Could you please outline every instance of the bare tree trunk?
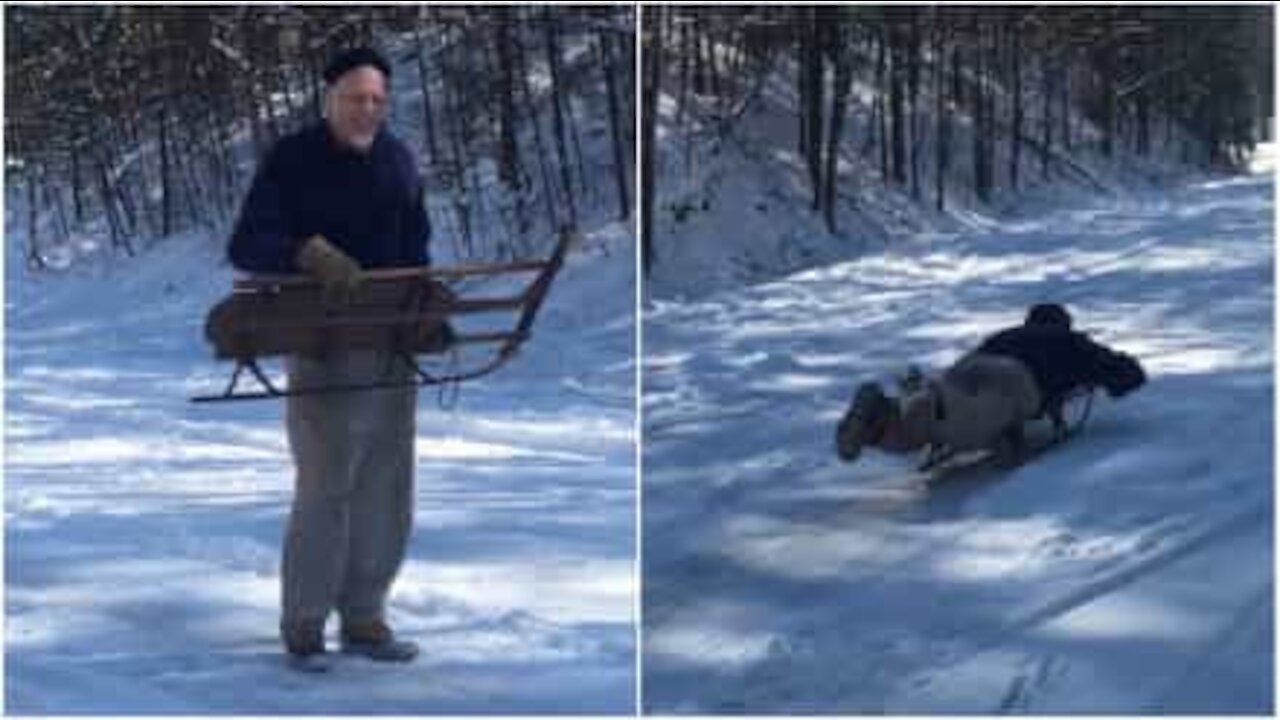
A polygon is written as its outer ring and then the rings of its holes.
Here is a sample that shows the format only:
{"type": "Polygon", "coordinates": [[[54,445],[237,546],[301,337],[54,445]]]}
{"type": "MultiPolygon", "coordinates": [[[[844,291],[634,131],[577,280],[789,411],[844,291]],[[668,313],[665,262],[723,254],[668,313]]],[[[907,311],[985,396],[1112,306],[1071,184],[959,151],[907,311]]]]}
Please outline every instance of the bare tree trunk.
{"type": "Polygon", "coordinates": [[[283,133],[281,125],[270,96],[270,90],[263,81],[259,84],[259,89],[262,94],[257,97],[261,104],[266,117],[267,127],[269,129],[268,142],[268,147],[272,145],[282,137],[283,133]]]}
{"type": "Polygon", "coordinates": [[[600,60],[607,93],[609,120],[613,152],[613,160],[619,205],[618,220],[626,220],[630,215],[630,202],[627,178],[628,168],[622,130],[619,126],[621,122],[616,84],[615,57],[607,31],[598,34],[600,60]]]}
{"type": "Polygon", "coordinates": [[[691,7],[683,15],[682,20],[678,25],[680,33],[680,67],[676,129],[682,134],[683,165],[686,178],[691,177],[693,170],[693,154],[694,138],[687,126],[687,109],[692,83],[697,82],[698,77],[694,70],[693,61],[699,60],[700,42],[699,35],[700,25],[692,23],[690,18],[696,19],[699,8],[691,7]]]}
{"type": "Polygon", "coordinates": [[[889,33],[889,124],[890,132],[891,172],[893,183],[901,187],[906,185],[906,148],[903,79],[903,44],[900,30],[896,20],[890,20],[889,33]]]}
{"type": "Polygon", "coordinates": [[[920,157],[923,151],[923,144],[920,131],[919,95],[921,80],[920,56],[923,42],[918,8],[909,8],[910,15],[909,38],[907,53],[909,140],[908,144],[910,187],[912,197],[918,201],[921,197],[920,166],[920,157]]]}
{"type": "Polygon", "coordinates": [[[216,193],[205,191],[202,187],[197,166],[197,148],[207,155],[209,148],[198,140],[197,123],[193,121],[179,122],[179,127],[184,128],[185,142],[183,146],[188,149],[187,152],[180,152],[178,156],[181,176],[184,180],[183,196],[187,208],[188,226],[194,227],[211,218],[210,206],[217,201],[216,193]],[[197,198],[209,198],[212,202],[206,203],[204,208],[197,202],[197,198]]]}
{"type": "Polygon", "coordinates": [[[641,106],[642,121],[641,162],[641,232],[642,270],[646,276],[650,275],[656,258],[654,247],[654,212],[656,185],[655,148],[657,115],[656,104],[659,94],[662,63],[663,37],[661,24],[664,8],[659,5],[641,7],[645,44],[643,55],[645,62],[641,106]]]}
{"type": "Polygon", "coordinates": [[[518,149],[516,141],[513,81],[513,60],[511,56],[510,29],[510,6],[497,6],[493,8],[496,17],[493,25],[494,43],[498,58],[499,130],[499,147],[498,170],[499,178],[510,188],[518,194],[521,188],[518,149]]]}
{"type": "Polygon", "coordinates": [[[166,106],[162,103],[157,114],[160,157],[160,174],[162,217],[161,235],[168,238],[173,232],[173,215],[172,189],[170,179],[170,167],[171,163],[169,141],[167,110],[166,106]]]}
{"type": "Polygon", "coordinates": [[[679,66],[677,98],[676,126],[677,130],[683,131],[685,123],[689,91],[691,67],[690,57],[692,53],[693,39],[693,34],[686,15],[678,25],[679,42],[679,66]]]}
{"type": "Polygon", "coordinates": [[[71,181],[75,223],[80,224],[85,222],[86,216],[83,199],[83,182],[80,163],[80,151],[77,145],[73,144],[70,151],[71,165],[71,181]]]}
{"type": "Polygon", "coordinates": [[[695,14],[697,51],[696,80],[696,91],[701,97],[712,93],[709,68],[711,55],[710,51],[706,17],[706,7],[697,9],[695,14]]]}
{"type": "Polygon", "coordinates": [[[564,109],[570,138],[572,143],[573,155],[578,173],[578,185],[580,192],[580,197],[586,198],[592,196],[591,187],[587,185],[586,180],[587,175],[574,106],[573,92],[569,91],[564,94],[564,109]]]}
{"type": "Polygon", "coordinates": [[[423,109],[423,136],[429,163],[434,164],[440,160],[431,100],[432,96],[427,68],[425,40],[420,27],[415,27],[416,45],[416,61],[421,92],[423,109]]]}
{"type": "Polygon", "coordinates": [[[549,228],[557,228],[560,222],[555,203],[555,189],[553,175],[548,165],[548,155],[543,137],[541,124],[533,91],[530,82],[530,76],[523,44],[518,31],[512,34],[517,68],[520,79],[523,98],[525,102],[526,114],[533,130],[535,152],[537,156],[549,228]]]}
{"type": "Polygon", "coordinates": [[[217,150],[216,154],[221,188],[224,194],[223,207],[233,207],[238,199],[238,176],[236,172],[231,148],[228,138],[235,135],[235,127],[241,124],[240,118],[235,115],[235,110],[224,103],[214,102],[210,104],[214,121],[209,130],[216,140],[217,150]]]}
{"type": "Polygon", "coordinates": [[[562,107],[563,88],[561,79],[560,52],[557,36],[557,27],[554,22],[551,12],[548,8],[544,13],[545,46],[551,77],[551,101],[553,113],[553,125],[562,186],[568,209],[570,226],[577,227],[577,210],[571,180],[571,168],[566,137],[565,119],[562,107]]]}
{"type": "Polygon", "coordinates": [[[1104,156],[1111,157],[1114,151],[1115,109],[1114,97],[1115,93],[1114,80],[1115,67],[1113,48],[1108,44],[1100,51],[1099,64],[1099,79],[1102,85],[1099,91],[1101,102],[1099,124],[1101,128],[1101,150],[1104,156]]]}
{"type": "Polygon", "coordinates": [[[102,201],[107,215],[111,241],[113,248],[123,249],[127,255],[133,256],[133,249],[127,238],[115,204],[117,200],[123,198],[115,184],[111,180],[106,162],[101,162],[99,166],[100,187],[102,196],[102,201]]]}
{"type": "Polygon", "coordinates": [[[26,254],[28,268],[35,270],[46,270],[47,266],[40,248],[38,193],[37,186],[38,182],[34,168],[29,166],[26,171],[27,197],[28,231],[26,254]]]}
{"type": "MultiPolygon", "coordinates": [[[[1137,150],[1139,154],[1145,156],[1149,154],[1151,141],[1151,115],[1150,111],[1151,95],[1145,86],[1137,92],[1135,99],[1135,113],[1137,150]]],[[[1139,54],[1144,67],[1144,74],[1154,67],[1151,50],[1144,44],[1139,50],[1139,54]]]]}
{"type": "MultiPolygon", "coordinates": [[[[107,145],[104,149],[106,155],[101,166],[102,176],[106,183],[104,187],[109,191],[117,203],[121,216],[122,236],[135,234],[139,227],[138,209],[132,199],[125,182],[118,182],[111,174],[111,170],[115,165],[111,146],[107,145]]],[[[129,127],[129,123],[125,123],[125,127],[129,127]]]]}
{"type": "Polygon", "coordinates": [[[1023,129],[1024,112],[1022,94],[1022,74],[1021,46],[1017,29],[1015,16],[1010,15],[1010,35],[1011,49],[1012,119],[1013,131],[1010,140],[1010,187],[1015,191],[1019,188],[1019,165],[1021,157],[1021,140],[1023,129]]]}
{"type": "Polygon", "coordinates": [[[1051,145],[1051,129],[1053,125],[1052,109],[1053,105],[1052,101],[1055,91],[1049,57],[1045,54],[1040,61],[1041,79],[1042,111],[1041,138],[1042,149],[1041,156],[1041,178],[1047,181],[1050,176],[1050,168],[1049,149],[1051,145]]]}
{"type": "Polygon", "coordinates": [[[60,186],[50,184],[46,176],[44,186],[44,191],[46,198],[46,204],[53,205],[59,240],[64,243],[70,240],[70,229],[65,209],[65,203],[60,186]]]}
{"type": "Polygon", "coordinates": [[[460,97],[462,91],[458,86],[458,73],[451,73],[449,67],[442,67],[445,88],[447,111],[445,116],[451,151],[450,154],[449,173],[454,200],[453,207],[459,223],[459,248],[465,257],[474,257],[471,203],[475,200],[468,195],[466,170],[469,163],[462,105],[460,97]]]}
{"type": "Polygon", "coordinates": [[[821,178],[822,164],[821,160],[823,131],[823,79],[824,75],[822,37],[818,7],[807,8],[807,38],[805,59],[807,91],[807,105],[806,109],[808,133],[805,154],[807,160],[813,193],[812,209],[816,211],[821,210],[822,186],[821,178]]]}
{"type": "MultiPolygon", "coordinates": [[[[712,96],[718,99],[723,97],[717,47],[717,40],[712,27],[709,27],[706,36],[708,59],[706,66],[710,74],[710,85],[712,96]]],[[[713,25],[709,21],[708,26],[713,25]]]]}
{"type": "Polygon", "coordinates": [[[836,48],[835,74],[831,105],[826,160],[824,199],[823,205],[828,232],[834,234],[836,230],[836,205],[838,178],[838,165],[839,149],[852,77],[852,69],[847,49],[842,44],[836,48]]]}
{"type": "Polygon", "coordinates": [[[887,32],[882,22],[877,39],[876,92],[874,104],[875,123],[879,145],[881,177],[885,184],[889,184],[891,180],[886,104],[887,60],[887,45],[886,36],[887,32]]]}
{"type": "Polygon", "coordinates": [[[256,90],[251,88],[246,100],[248,107],[248,115],[250,119],[251,134],[255,151],[255,158],[260,161],[266,156],[271,140],[262,118],[261,107],[257,97],[256,90]]]}
{"type": "Polygon", "coordinates": [[[974,188],[979,199],[984,203],[990,200],[990,188],[987,179],[987,167],[988,153],[987,149],[989,126],[987,115],[987,81],[988,63],[986,58],[982,33],[982,26],[975,14],[972,23],[972,28],[975,41],[974,61],[973,139],[974,188]]]}
{"type": "Polygon", "coordinates": [[[1070,64],[1064,60],[1060,75],[1060,105],[1061,137],[1064,150],[1069,153],[1072,149],[1072,142],[1070,112],[1070,64]]]}
{"type": "MultiPolygon", "coordinates": [[[[809,36],[807,23],[798,21],[793,24],[796,43],[796,84],[799,101],[797,110],[798,120],[797,155],[803,158],[807,157],[809,145],[809,136],[810,132],[809,124],[811,119],[808,114],[809,101],[808,94],[810,90],[808,79],[808,66],[807,61],[809,36]]],[[[795,9],[798,18],[806,19],[805,9],[795,9]]]]}
{"type": "MultiPolygon", "coordinates": [[[[935,60],[935,121],[936,125],[935,192],[935,205],[938,212],[945,211],[945,180],[948,167],[950,143],[950,112],[945,99],[948,91],[946,46],[944,36],[944,25],[942,20],[935,15],[935,26],[933,30],[933,56],[935,60]]],[[[956,50],[952,49],[951,55],[953,67],[958,63],[956,50]]],[[[959,104],[953,95],[951,107],[954,108],[959,104]]]]}

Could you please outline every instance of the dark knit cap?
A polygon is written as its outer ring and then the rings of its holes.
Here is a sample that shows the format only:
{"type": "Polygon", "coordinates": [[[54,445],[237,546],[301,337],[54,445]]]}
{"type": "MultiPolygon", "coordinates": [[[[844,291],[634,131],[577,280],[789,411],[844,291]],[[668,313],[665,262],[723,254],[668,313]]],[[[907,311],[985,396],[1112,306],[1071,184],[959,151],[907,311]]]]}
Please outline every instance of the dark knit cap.
{"type": "Polygon", "coordinates": [[[381,71],[385,78],[389,80],[391,76],[391,72],[389,64],[383,55],[370,47],[357,47],[344,50],[332,57],[323,72],[323,78],[327,84],[333,84],[343,75],[352,70],[362,66],[371,66],[381,71]]]}
{"type": "Polygon", "coordinates": [[[1063,305],[1056,303],[1039,303],[1030,308],[1025,320],[1025,325],[1032,326],[1055,326],[1070,330],[1072,323],[1072,317],[1063,305]]]}

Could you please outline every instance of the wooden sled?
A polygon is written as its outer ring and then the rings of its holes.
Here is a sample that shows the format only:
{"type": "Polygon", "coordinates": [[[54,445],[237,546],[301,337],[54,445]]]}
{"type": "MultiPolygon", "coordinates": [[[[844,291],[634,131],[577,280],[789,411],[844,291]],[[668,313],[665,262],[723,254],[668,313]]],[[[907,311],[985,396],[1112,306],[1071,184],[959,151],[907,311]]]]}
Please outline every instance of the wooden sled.
{"type": "Polygon", "coordinates": [[[404,382],[376,381],[360,384],[300,389],[280,388],[260,367],[261,359],[295,354],[322,357],[335,352],[370,350],[389,352],[412,369],[415,379],[408,384],[424,386],[455,383],[484,376],[505,364],[529,337],[537,314],[572,242],[572,233],[562,232],[553,253],[545,260],[367,271],[355,296],[339,307],[326,302],[319,282],[304,276],[256,276],[235,281],[232,294],[213,307],[206,318],[205,337],[213,346],[216,359],[236,362],[227,387],[222,393],[192,397],[193,403],[277,398],[298,395],[349,392],[403,386],[404,382]],[[456,296],[442,281],[470,277],[494,276],[533,272],[533,278],[515,296],[466,298],[456,296]],[[475,367],[439,375],[426,371],[418,360],[417,355],[438,355],[466,345],[494,345],[489,359],[475,367]],[[470,333],[456,332],[450,320],[458,315],[502,312],[515,314],[510,330],[470,333]],[[259,385],[255,391],[238,387],[246,372],[259,385]]]}

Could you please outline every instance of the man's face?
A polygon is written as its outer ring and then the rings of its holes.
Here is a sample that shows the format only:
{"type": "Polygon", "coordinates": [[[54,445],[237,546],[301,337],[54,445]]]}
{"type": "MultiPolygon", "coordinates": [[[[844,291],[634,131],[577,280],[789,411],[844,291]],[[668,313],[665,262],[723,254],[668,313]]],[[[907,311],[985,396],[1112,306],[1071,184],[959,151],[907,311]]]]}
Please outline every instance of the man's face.
{"type": "Polygon", "coordinates": [[[334,135],[342,144],[362,152],[369,149],[387,113],[387,91],[385,78],[379,70],[370,66],[361,66],[346,73],[329,87],[326,100],[326,119],[334,135]]]}

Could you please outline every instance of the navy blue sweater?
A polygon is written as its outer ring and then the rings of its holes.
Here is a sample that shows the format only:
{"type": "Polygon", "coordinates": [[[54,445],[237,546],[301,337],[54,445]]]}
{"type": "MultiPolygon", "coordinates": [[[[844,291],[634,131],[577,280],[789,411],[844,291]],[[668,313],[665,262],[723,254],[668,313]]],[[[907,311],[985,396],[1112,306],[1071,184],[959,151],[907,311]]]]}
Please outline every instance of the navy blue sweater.
{"type": "Polygon", "coordinates": [[[1047,405],[1059,402],[1070,392],[1078,388],[1102,386],[1114,397],[1125,395],[1143,384],[1146,379],[1145,372],[1134,358],[1101,345],[1082,333],[1059,327],[1040,325],[1025,325],[1001,331],[985,339],[979,348],[980,352],[1014,357],[1026,365],[1036,380],[1047,405]]]}
{"type": "Polygon", "coordinates": [[[422,181],[408,148],[384,129],[380,131],[369,151],[363,154],[340,146],[332,137],[324,121],[280,139],[259,166],[229,244],[229,257],[234,266],[248,272],[279,273],[299,272],[294,259],[304,239],[319,233],[353,258],[365,269],[409,266],[429,264],[430,228],[422,198],[422,181]]]}

